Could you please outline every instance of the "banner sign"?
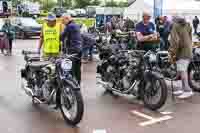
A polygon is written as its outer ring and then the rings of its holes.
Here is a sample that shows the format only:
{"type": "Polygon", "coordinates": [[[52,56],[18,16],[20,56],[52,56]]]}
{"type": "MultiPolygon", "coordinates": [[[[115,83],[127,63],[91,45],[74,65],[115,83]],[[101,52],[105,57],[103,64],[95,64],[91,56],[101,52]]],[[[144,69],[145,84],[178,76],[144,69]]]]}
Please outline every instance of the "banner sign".
{"type": "Polygon", "coordinates": [[[157,17],[162,15],[163,1],[164,0],[154,0],[154,17],[157,17]]]}

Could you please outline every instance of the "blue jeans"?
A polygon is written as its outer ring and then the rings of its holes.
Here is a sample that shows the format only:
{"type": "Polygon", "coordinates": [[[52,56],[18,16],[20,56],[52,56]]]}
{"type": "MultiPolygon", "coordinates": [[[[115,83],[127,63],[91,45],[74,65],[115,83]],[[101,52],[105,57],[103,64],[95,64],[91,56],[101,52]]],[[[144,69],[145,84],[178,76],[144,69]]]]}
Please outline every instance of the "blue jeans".
{"type": "Polygon", "coordinates": [[[88,58],[88,56],[92,57],[93,55],[93,45],[92,45],[88,47],[84,47],[82,50],[83,59],[84,58],[88,58]]]}

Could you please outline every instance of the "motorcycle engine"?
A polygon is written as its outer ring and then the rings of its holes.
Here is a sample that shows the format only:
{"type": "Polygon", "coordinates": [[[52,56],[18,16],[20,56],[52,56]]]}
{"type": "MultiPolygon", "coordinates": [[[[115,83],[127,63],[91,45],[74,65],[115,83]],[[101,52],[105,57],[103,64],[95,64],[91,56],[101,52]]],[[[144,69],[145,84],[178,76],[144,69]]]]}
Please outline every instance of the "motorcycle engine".
{"type": "Polygon", "coordinates": [[[138,58],[132,58],[130,61],[128,66],[126,66],[126,68],[124,70],[125,73],[122,80],[123,86],[125,89],[129,89],[131,87],[132,83],[132,81],[136,80],[137,77],[139,73],[138,69],[140,61],[138,58]]]}
{"type": "Polygon", "coordinates": [[[50,80],[46,80],[42,87],[42,95],[44,99],[48,101],[50,97],[52,90],[52,88],[50,80]]]}

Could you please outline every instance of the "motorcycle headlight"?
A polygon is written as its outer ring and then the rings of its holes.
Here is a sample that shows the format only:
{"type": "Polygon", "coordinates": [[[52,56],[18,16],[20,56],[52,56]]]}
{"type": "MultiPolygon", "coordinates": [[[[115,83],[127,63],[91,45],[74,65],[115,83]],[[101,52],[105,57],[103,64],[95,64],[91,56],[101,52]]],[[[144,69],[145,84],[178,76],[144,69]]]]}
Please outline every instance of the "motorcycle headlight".
{"type": "Polygon", "coordinates": [[[72,68],[72,61],[70,60],[63,60],[61,63],[61,68],[65,71],[70,71],[72,68]]]}
{"type": "Polygon", "coordinates": [[[150,54],[149,56],[149,60],[151,63],[156,62],[157,59],[155,54],[150,54]]]}

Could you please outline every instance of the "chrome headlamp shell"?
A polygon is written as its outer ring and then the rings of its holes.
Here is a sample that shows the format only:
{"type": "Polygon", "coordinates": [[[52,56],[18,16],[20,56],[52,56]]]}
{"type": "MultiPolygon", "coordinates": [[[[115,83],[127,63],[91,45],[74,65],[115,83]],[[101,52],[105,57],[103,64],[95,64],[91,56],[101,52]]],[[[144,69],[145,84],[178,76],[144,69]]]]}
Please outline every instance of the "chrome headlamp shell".
{"type": "Polygon", "coordinates": [[[61,63],[61,68],[65,71],[70,71],[72,68],[72,61],[68,59],[64,60],[62,60],[61,63]]]}

